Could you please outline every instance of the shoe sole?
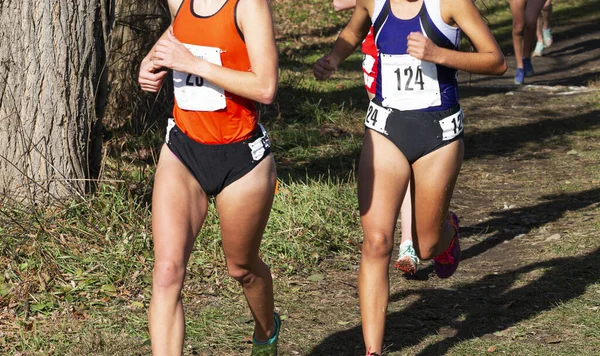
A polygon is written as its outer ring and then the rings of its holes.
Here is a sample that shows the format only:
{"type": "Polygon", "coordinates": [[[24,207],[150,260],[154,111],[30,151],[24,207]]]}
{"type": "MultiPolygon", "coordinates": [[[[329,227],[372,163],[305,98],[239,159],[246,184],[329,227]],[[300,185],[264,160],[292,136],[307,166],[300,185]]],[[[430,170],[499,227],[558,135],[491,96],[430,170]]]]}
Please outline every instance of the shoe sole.
{"type": "Polygon", "coordinates": [[[460,233],[460,220],[457,215],[451,212],[450,219],[450,223],[456,231],[455,238],[454,236],[453,241],[454,245],[453,250],[457,250],[454,254],[455,263],[451,265],[444,264],[442,265],[434,265],[434,269],[438,277],[442,279],[450,278],[456,271],[460,262],[461,254],[460,241],[459,243],[460,233]],[[450,266],[450,270],[448,273],[448,269],[440,268],[442,266],[450,266]]]}
{"type": "Polygon", "coordinates": [[[416,269],[413,263],[411,262],[409,257],[405,257],[398,260],[394,265],[396,269],[410,275],[414,275],[416,273],[416,269]]]}
{"type": "Polygon", "coordinates": [[[455,247],[457,250],[454,255],[455,263],[451,265],[444,264],[440,266],[437,266],[434,264],[436,274],[439,278],[444,279],[450,278],[454,274],[458,268],[460,261],[461,255],[461,251],[459,242],[458,237],[455,242],[455,247]],[[448,265],[449,269],[441,268],[439,267],[448,265]]]}

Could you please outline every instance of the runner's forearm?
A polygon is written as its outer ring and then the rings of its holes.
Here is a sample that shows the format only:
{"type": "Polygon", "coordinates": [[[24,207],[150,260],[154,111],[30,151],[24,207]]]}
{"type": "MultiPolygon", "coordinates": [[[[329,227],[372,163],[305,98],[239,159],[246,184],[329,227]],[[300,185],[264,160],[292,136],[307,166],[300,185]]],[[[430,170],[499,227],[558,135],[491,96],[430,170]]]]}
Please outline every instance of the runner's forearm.
{"type": "Polygon", "coordinates": [[[502,75],[506,70],[506,63],[502,55],[493,52],[489,53],[469,52],[462,52],[443,48],[439,48],[438,54],[436,57],[435,63],[460,70],[476,74],[497,75],[502,75]]]}
{"type": "MultiPolygon", "coordinates": [[[[273,100],[275,96],[277,87],[277,72],[275,69],[272,74],[263,75],[249,71],[248,72],[240,71],[216,65],[203,60],[198,59],[188,73],[194,74],[207,80],[229,92],[242,97],[247,98],[265,104],[270,104],[273,100]]],[[[274,66],[276,69],[276,62],[274,66]]]]}

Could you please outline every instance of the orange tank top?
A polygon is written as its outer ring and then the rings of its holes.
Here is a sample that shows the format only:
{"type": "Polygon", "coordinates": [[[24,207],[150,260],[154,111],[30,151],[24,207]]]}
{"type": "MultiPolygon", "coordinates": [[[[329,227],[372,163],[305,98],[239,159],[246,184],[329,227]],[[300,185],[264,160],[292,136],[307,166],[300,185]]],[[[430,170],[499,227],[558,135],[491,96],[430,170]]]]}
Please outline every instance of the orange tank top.
{"type": "MultiPolygon", "coordinates": [[[[241,71],[250,71],[251,67],[246,46],[236,22],[236,11],[238,0],[226,0],[223,6],[214,14],[210,16],[199,16],[194,11],[194,0],[183,0],[173,23],[173,31],[176,38],[182,43],[191,45],[215,47],[221,50],[221,56],[222,66],[241,71]]],[[[177,126],[189,137],[199,142],[207,144],[222,144],[240,141],[250,137],[257,126],[257,115],[255,106],[253,101],[225,91],[226,108],[213,111],[195,111],[180,109],[176,98],[173,113],[177,126]]]]}

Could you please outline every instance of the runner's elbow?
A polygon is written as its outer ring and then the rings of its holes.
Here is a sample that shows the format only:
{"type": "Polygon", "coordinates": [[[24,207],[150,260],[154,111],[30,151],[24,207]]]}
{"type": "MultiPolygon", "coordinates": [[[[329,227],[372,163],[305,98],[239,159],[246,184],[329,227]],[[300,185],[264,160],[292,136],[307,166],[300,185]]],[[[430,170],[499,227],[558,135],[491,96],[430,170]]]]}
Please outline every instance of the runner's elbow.
{"type": "Polygon", "coordinates": [[[497,63],[494,74],[501,76],[502,75],[506,72],[507,68],[507,64],[504,56],[502,55],[500,55],[500,57],[497,63]]]}
{"type": "Polygon", "coordinates": [[[341,11],[349,9],[349,4],[346,2],[339,0],[333,0],[333,6],[336,12],[337,11],[341,11]]]}
{"type": "Polygon", "coordinates": [[[503,54],[502,53],[498,53],[495,57],[489,68],[489,74],[501,76],[505,73],[507,69],[507,65],[506,60],[503,54]]]}
{"type": "Polygon", "coordinates": [[[269,105],[270,104],[274,101],[276,94],[277,87],[276,84],[271,84],[263,86],[263,87],[258,94],[256,100],[257,101],[263,104],[269,105]]]}

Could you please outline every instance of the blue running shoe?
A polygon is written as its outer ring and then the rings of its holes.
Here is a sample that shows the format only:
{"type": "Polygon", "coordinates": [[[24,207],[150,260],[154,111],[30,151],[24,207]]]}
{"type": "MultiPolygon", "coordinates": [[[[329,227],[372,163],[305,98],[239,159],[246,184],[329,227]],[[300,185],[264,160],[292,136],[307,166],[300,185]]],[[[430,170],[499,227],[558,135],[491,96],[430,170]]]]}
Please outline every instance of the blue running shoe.
{"type": "Polygon", "coordinates": [[[524,72],[523,68],[516,68],[514,83],[518,85],[523,85],[524,83],[524,72]]]}
{"type": "Polygon", "coordinates": [[[276,313],[274,313],[274,319],[275,331],[273,336],[265,342],[259,343],[253,335],[253,346],[251,356],[278,356],[278,338],[280,330],[281,322],[280,316],[276,313]]]}
{"type": "Polygon", "coordinates": [[[523,58],[523,68],[525,77],[530,77],[534,75],[534,72],[533,67],[531,62],[531,58],[523,58]]]}

